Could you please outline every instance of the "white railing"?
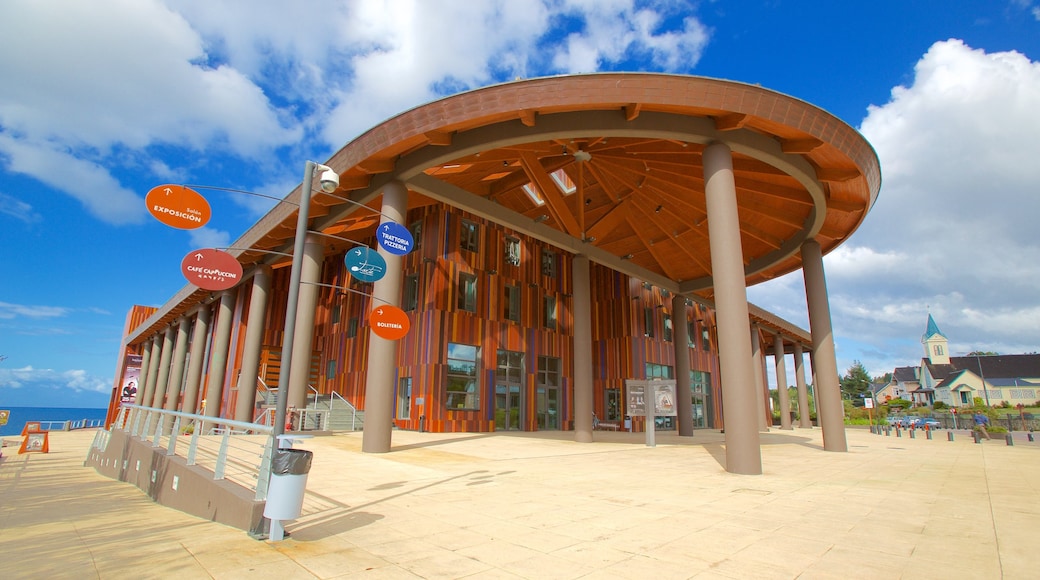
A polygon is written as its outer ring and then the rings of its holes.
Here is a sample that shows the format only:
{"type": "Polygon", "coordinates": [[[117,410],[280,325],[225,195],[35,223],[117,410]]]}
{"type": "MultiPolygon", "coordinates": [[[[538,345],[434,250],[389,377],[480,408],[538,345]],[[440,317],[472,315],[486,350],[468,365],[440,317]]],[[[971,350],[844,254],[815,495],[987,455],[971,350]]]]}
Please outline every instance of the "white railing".
{"type": "MultiPolygon", "coordinates": [[[[214,480],[227,479],[254,491],[256,500],[266,500],[274,441],[272,426],[132,405],[123,405],[110,429],[127,431],[130,436],[150,441],[153,447],[166,449],[164,454],[182,456],[188,465],[196,465],[212,471],[214,480]]],[[[102,452],[107,446],[110,435],[109,431],[99,430],[92,445],[102,452]]]]}

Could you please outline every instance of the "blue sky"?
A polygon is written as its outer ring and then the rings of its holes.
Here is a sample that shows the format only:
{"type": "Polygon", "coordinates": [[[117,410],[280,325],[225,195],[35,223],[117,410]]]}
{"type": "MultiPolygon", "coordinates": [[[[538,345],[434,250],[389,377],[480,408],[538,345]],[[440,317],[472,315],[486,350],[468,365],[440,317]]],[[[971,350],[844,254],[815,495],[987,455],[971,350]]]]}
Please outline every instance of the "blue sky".
{"type": "MultiPolygon", "coordinates": [[[[322,161],[360,133],[390,117],[439,97],[515,78],[585,72],[635,70],[701,75],[759,84],[823,107],[863,132],[879,152],[884,181],[879,200],[858,232],[825,259],[840,371],[859,359],[873,375],[917,362],[929,310],[949,339],[954,355],[978,349],[1012,353],[1040,351],[1040,242],[1034,232],[1040,195],[1040,0],[879,2],[769,1],[639,2],[632,0],[300,1],[6,0],[0,4],[0,241],[4,249],[0,288],[0,406],[102,407],[108,400],[126,313],[132,304],[160,305],[186,284],[178,269],[182,257],[193,248],[228,245],[269,209],[272,201],[205,189],[215,217],[206,228],[191,232],[169,229],[147,215],[143,199],[149,188],[164,183],[196,184],[247,190],[282,197],[298,183],[305,159],[322,161]]],[[[751,301],[807,328],[802,278],[798,273],[749,289],[751,301]]]]}

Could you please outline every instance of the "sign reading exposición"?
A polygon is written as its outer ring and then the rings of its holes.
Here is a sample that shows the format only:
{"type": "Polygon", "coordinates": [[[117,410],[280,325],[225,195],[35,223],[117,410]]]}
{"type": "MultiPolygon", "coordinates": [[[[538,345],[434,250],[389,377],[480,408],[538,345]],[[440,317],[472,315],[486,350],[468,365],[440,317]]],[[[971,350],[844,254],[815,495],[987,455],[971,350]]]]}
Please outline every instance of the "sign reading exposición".
{"type": "Polygon", "coordinates": [[[207,224],[211,216],[211,210],[207,200],[194,190],[178,185],[167,184],[158,186],[150,190],[146,196],[146,203],[148,211],[158,220],[168,226],[180,229],[197,229],[207,224]]]}

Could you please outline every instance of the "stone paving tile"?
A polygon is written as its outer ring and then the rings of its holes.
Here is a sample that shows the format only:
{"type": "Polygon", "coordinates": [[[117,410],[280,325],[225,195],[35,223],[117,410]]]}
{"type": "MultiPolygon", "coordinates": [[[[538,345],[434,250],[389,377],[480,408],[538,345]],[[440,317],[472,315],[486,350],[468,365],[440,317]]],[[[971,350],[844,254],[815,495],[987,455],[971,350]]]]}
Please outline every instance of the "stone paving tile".
{"type": "Polygon", "coordinates": [[[359,432],[312,438],[302,445],[316,452],[302,517],[285,525],[291,536],[281,542],[256,541],[243,532],[157,506],[132,485],[106,479],[82,464],[93,432],[55,433],[51,439],[51,453],[5,457],[0,468],[0,553],[25,555],[0,561],[0,578],[66,577],[71,569],[99,578],[155,577],[200,578],[525,578],[720,578],[1033,578],[1040,567],[1036,530],[1040,507],[1040,442],[974,444],[969,437],[894,438],[848,429],[849,453],[822,452],[819,429],[762,433],[763,476],[738,476],[724,472],[724,437],[716,431],[699,431],[690,439],[659,432],[656,447],[646,447],[642,434],[596,432],[594,444],[575,444],[572,433],[446,434],[394,432],[394,451],[384,454],[361,454],[359,432]]]}

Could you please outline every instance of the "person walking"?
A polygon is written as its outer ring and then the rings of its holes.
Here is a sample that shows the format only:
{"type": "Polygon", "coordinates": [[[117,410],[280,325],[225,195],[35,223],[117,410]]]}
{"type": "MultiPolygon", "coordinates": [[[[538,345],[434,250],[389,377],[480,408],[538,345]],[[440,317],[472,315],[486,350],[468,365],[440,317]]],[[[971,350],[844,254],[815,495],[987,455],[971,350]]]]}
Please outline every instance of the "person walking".
{"type": "Polygon", "coordinates": [[[980,412],[976,412],[974,415],[974,421],[976,430],[980,431],[987,440],[992,439],[988,432],[987,427],[990,422],[987,416],[980,412]]]}

